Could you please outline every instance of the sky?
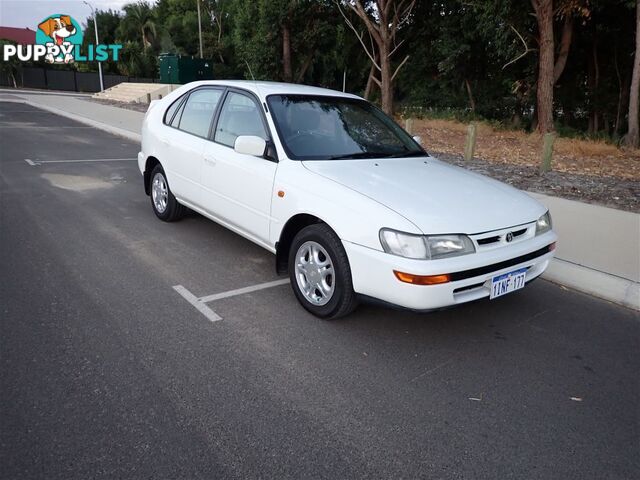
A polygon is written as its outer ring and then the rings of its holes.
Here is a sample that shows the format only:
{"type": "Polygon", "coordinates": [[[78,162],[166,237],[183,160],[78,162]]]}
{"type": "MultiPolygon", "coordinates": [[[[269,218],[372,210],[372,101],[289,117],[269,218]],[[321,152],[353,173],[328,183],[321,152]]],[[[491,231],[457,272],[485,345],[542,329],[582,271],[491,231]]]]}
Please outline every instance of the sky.
{"type": "MultiPolygon", "coordinates": [[[[37,30],[37,25],[45,18],[54,13],[63,14],[68,14],[81,24],[85,25],[87,17],[91,17],[91,9],[81,0],[0,0],[0,26],[24,28],[27,27],[33,30],[37,30]]],[[[136,0],[87,0],[95,9],[102,10],[106,10],[110,8],[114,10],[119,10],[125,4],[134,2],[136,0]]]]}

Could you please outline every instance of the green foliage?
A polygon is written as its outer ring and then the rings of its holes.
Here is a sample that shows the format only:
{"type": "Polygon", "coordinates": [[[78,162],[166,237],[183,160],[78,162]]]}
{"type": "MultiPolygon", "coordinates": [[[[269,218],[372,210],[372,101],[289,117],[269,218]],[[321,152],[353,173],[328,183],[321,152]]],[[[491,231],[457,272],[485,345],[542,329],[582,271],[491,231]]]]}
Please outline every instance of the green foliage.
{"type": "Polygon", "coordinates": [[[121,53],[121,58],[118,63],[121,74],[136,77],[143,77],[158,78],[158,67],[157,56],[149,49],[144,47],[139,43],[131,41],[127,41],[123,45],[121,53]]]}
{"type": "MultiPolygon", "coordinates": [[[[110,9],[105,11],[96,11],[98,22],[98,37],[101,44],[115,44],[118,37],[116,33],[122,19],[121,15],[117,12],[110,9]]],[[[87,44],[96,44],[95,37],[94,19],[89,17],[84,28],[83,47],[83,51],[87,51],[87,44]]],[[[103,73],[119,74],[118,63],[110,60],[102,63],[103,73]]],[[[78,71],[97,71],[97,62],[89,62],[87,63],[78,63],[78,71]]]]}
{"type": "MultiPolygon", "coordinates": [[[[409,22],[403,25],[400,37],[406,39],[393,58],[410,58],[395,80],[395,95],[400,113],[417,112],[431,118],[451,118],[467,122],[481,120],[501,128],[531,128],[535,115],[537,68],[537,26],[529,0],[417,0],[409,22]]],[[[357,37],[346,25],[334,0],[200,0],[204,57],[214,60],[214,73],[219,78],[241,78],[279,81],[285,78],[283,47],[286,30],[290,37],[291,69],[293,81],[341,90],[345,71],[347,91],[363,95],[371,64],[357,37]]],[[[626,115],[635,41],[634,0],[556,0],[555,38],[560,39],[565,15],[574,15],[573,39],[565,68],[554,89],[556,126],[560,134],[617,138],[626,131],[626,115]]],[[[102,64],[107,71],[148,77],[157,75],[157,55],[163,52],[199,56],[197,0],[158,0],[154,2],[139,1],[126,5],[121,14],[110,10],[98,12],[101,41],[106,43],[121,42],[124,46],[121,62],[102,64]]],[[[84,42],[93,42],[93,21],[88,19],[84,42]]],[[[364,5],[375,17],[375,2],[367,0],[364,5]]],[[[369,39],[362,23],[355,21],[366,43],[369,39]]],[[[378,98],[379,91],[374,86],[372,99],[378,98]]],[[[96,64],[86,64],[81,68],[96,69],[96,64]]]]}
{"type": "Polygon", "coordinates": [[[132,42],[139,42],[144,49],[154,47],[158,38],[156,24],[156,13],[154,8],[146,1],[141,0],[136,3],[125,5],[123,9],[125,13],[116,33],[120,40],[132,42]]]}
{"type": "MultiPolygon", "coordinates": [[[[19,67],[22,62],[15,56],[7,61],[0,62],[0,72],[8,76],[9,80],[12,82],[14,87],[17,86],[17,79],[18,71],[19,67]]],[[[4,45],[16,45],[16,43],[8,40],[0,39],[0,50],[4,51],[4,45]]]]}

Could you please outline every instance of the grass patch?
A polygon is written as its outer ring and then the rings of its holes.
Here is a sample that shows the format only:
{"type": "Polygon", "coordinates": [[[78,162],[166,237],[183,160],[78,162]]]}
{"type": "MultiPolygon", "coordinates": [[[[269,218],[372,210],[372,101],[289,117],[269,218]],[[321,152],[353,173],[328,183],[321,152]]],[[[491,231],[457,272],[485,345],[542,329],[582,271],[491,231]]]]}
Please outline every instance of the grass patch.
{"type": "MultiPolygon", "coordinates": [[[[617,177],[624,179],[640,180],[640,150],[622,149],[607,141],[578,138],[569,138],[559,137],[555,143],[552,164],[552,169],[559,172],[617,177]]],[[[536,133],[528,133],[522,130],[512,130],[496,127],[486,122],[478,122],[476,150],[476,157],[492,162],[539,167],[542,148],[542,136],[536,133]]],[[[424,117],[414,121],[414,134],[420,136],[427,151],[440,152],[457,155],[463,154],[468,123],[441,118],[433,119],[424,117]]]]}

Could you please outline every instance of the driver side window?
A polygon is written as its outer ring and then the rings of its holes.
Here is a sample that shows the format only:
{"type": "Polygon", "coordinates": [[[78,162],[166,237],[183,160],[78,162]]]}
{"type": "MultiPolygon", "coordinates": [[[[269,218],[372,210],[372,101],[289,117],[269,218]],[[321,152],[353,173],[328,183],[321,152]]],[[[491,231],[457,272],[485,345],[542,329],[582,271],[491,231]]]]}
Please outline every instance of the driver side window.
{"type": "Polygon", "coordinates": [[[261,117],[261,113],[257,104],[253,99],[245,95],[235,92],[230,92],[227,96],[222,108],[215,132],[214,141],[227,146],[233,148],[237,137],[243,135],[251,135],[260,137],[266,140],[268,139],[261,117]]]}

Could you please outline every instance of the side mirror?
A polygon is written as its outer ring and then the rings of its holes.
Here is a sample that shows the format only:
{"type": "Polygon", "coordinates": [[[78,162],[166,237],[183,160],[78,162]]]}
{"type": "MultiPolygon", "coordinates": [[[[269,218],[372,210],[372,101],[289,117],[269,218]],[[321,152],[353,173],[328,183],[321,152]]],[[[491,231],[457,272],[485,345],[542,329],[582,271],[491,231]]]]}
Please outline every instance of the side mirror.
{"type": "Polygon", "coordinates": [[[422,141],[420,136],[414,136],[412,137],[414,141],[415,141],[420,145],[422,145],[422,141]]]}
{"type": "Polygon", "coordinates": [[[241,135],[236,138],[234,146],[235,152],[242,154],[250,155],[258,157],[263,157],[265,154],[267,145],[265,140],[261,137],[249,135],[241,135]]]}

